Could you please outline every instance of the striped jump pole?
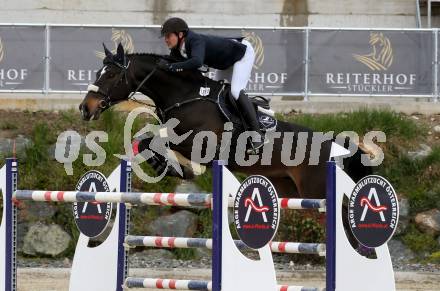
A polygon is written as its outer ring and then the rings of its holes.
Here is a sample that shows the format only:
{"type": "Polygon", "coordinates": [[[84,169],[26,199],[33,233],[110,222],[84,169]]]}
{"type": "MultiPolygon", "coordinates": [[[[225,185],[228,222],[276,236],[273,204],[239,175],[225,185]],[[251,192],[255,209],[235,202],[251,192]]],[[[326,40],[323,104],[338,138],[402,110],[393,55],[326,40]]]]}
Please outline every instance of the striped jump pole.
{"type": "MultiPolygon", "coordinates": [[[[79,202],[124,203],[154,205],[171,206],[198,207],[202,207],[211,208],[212,202],[212,195],[208,193],[150,193],[128,192],[94,192],[72,191],[55,191],[33,190],[16,190],[13,196],[13,199],[22,201],[23,200],[46,202],[79,202]]],[[[279,200],[281,209],[294,209],[298,210],[305,209],[315,209],[324,210],[326,202],[325,199],[291,199],[283,198],[279,200]]],[[[233,207],[234,200],[231,196],[228,200],[229,207],[233,207]]]]}
{"type": "MultiPolygon", "coordinates": [[[[127,277],[124,287],[127,288],[148,288],[161,289],[184,290],[205,290],[212,291],[212,282],[208,281],[190,280],[159,279],[157,278],[141,278],[127,277]]],[[[313,288],[301,286],[278,285],[277,288],[278,291],[320,291],[324,289],[318,288],[313,288]]]]}
{"type": "Polygon", "coordinates": [[[186,290],[212,290],[212,282],[208,281],[190,280],[179,280],[169,279],[147,278],[138,278],[128,277],[125,282],[124,288],[148,288],[163,289],[186,290]]]}
{"type": "Polygon", "coordinates": [[[14,195],[13,198],[17,200],[25,200],[53,202],[88,202],[111,203],[121,203],[142,204],[151,205],[174,206],[184,206],[211,207],[211,195],[204,193],[148,193],[126,192],[93,192],[71,191],[43,191],[21,190],[17,190],[14,195]]]}
{"type": "MultiPolygon", "coordinates": [[[[151,236],[136,236],[128,235],[125,239],[125,243],[127,247],[134,247],[138,246],[164,248],[201,248],[212,249],[212,239],[202,238],[167,237],[151,236]]],[[[283,253],[306,254],[314,254],[322,256],[325,256],[325,244],[315,243],[280,242],[271,242],[270,245],[272,253],[283,253]]],[[[234,240],[235,243],[238,249],[243,250],[252,250],[245,245],[241,240],[234,240]]]]}

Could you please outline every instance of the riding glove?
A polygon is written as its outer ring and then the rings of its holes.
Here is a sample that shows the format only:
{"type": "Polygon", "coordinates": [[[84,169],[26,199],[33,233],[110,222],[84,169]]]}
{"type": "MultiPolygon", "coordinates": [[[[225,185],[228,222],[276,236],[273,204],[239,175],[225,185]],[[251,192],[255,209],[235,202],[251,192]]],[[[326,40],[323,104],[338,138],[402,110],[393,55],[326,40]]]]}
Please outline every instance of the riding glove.
{"type": "Polygon", "coordinates": [[[163,70],[168,71],[174,72],[175,71],[170,63],[164,59],[160,59],[157,64],[157,66],[158,68],[163,70]]]}

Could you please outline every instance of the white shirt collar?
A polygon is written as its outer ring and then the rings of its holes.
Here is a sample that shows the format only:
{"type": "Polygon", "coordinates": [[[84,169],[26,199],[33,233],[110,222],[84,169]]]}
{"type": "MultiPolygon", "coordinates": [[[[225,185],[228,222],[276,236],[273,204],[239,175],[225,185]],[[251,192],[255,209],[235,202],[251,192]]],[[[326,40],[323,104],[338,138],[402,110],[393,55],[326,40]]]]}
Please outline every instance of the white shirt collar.
{"type": "Polygon", "coordinates": [[[183,41],[182,39],[182,43],[179,52],[180,50],[181,55],[185,58],[188,58],[186,51],[184,39],[183,41]]]}

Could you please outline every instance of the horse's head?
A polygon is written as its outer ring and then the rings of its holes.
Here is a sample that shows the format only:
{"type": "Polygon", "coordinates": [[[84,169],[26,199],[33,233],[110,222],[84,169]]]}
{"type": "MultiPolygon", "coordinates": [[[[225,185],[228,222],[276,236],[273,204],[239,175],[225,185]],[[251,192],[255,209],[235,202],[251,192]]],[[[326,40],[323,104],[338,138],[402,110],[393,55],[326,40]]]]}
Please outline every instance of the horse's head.
{"type": "Polygon", "coordinates": [[[88,92],[79,107],[83,119],[86,120],[98,119],[101,113],[115,104],[128,99],[131,89],[127,75],[130,64],[125,54],[123,46],[119,43],[116,54],[112,54],[104,45],[105,58],[103,61],[103,67],[96,73],[96,81],[92,84],[88,86],[88,92]]]}

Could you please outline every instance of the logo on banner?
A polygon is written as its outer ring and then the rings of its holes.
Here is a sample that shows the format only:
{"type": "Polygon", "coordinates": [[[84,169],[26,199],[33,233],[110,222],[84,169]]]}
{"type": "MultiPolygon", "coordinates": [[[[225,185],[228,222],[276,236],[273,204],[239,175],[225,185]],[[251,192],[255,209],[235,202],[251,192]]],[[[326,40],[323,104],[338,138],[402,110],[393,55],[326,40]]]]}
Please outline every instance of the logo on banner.
{"type": "MultiPolygon", "coordinates": [[[[112,203],[80,202],[75,202],[73,205],[73,213],[76,225],[81,233],[91,238],[96,237],[103,233],[110,220],[112,211],[112,203]]],[[[110,192],[108,182],[103,174],[97,171],[89,171],[81,177],[76,187],[76,191],[93,192],[110,192]]]]}
{"type": "MultiPolygon", "coordinates": [[[[242,36],[251,44],[254,50],[255,54],[255,58],[253,66],[254,69],[251,75],[246,89],[249,92],[262,92],[266,91],[271,92],[282,89],[287,82],[287,72],[283,71],[263,71],[262,69],[265,59],[265,50],[262,38],[254,32],[242,32],[242,36]]],[[[206,74],[211,78],[216,78],[216,74],[215,69],[211,71],[206,74]]]]}
{"type": "MultiPolygon", "coordinates": [[[[89,84],[94,81],[97,70],[73,69],[67,69],[67,79],[72,85],[77,86],[81,86],[85,87],[89,84]]],[[[118,29],[112,28],[111,40],[113,43],[113,49],[110,50],[115,55],[118,44],[121,43],[124,47],[124,51],[127,53],[134,53],[134,42],[132,37],[126,30],[122,29],[118,29]]],[[[101,51],[94,51],[94,54],[100,59],[105,59],[105,53],[101,51]]]]}
{"type": "Polygon", "coordinates": [[[370,175],[362,179],[357,183],[352,192],[350,197],[348,214],[349,218],[350,227],[355,237],[362,245],[373,248],[378,247],[384,244],[391,238],[395,231],[397,226],[399,215],[399,210],[397,196],[392,186],[387,180],[380,176],[370,175]]]}
{"type": "Polygon", "coordinates": [[[336,89],[341,93],[368,94],[399,93],[414,89],[416,85],[417,77],[416,73],[394,73],[388,72],[394,62],[395,56],[391,40],[382,32],[370,32],[368,53],[363,54],[355,53],[351,55],[355,60],[366,67],[370,72],[327,72],[325,78],[326,84],[332,89],[336,89]]]}
{"type": "Polygon", "coordinates": [[[241,240],[249,247],[255,249],[262,248],[270,242],[276,234],[279,223],[280,215],[279,211],[278,198],[275,188],[269,180],[263,176],[250,176],[240,186],[234,200],[234,223],[238,234],[241,240]]]}
{"type": "MultiPolygon", "coordinates": [[[[117,47],[120,42],[123,45],[125,53],[129,54],[134,52],[134,44],[132,36],[125,30],[123,29],[118,29],[112,28],[112,33],[111,40],[112,40],[114,44],[114,48],[110,51],[114,54],[116,54],[117,47]]],[[[105,53],[101,51],[95,51],[95,54],[98,58],[103,59],[105,58],[105,53]]]]}
{"type": "MultiPolygon", "coordinates": [[[[17,87],[17,85],[21,85],[27,77],[28,75],[28,69],[26,68],[0,68],[0,88],[7,87],[5,86],[12,87],[12,89],[18,88],[17,87]]],[[[0,63],[2,62],[5,56],[6,52],[5,46],[3,41],[1,37],[0,38],[0,63]]]]}
{"type": "Polygon", "coordinates": [[[254,50],[255,54],[255,59],[253,67],[255,69],[260,69],[264,62],[264,48],[262,40],[255,32],[243,32],[242,35],[252,46],[254,50]]]}
{"type": "Polygon", "coordinates": [[[354,58],[365,65],[373,71],[386,71],[391,65],[393,61],[393,50],[389,38],[385,37],[382,32],[372,32],[370,35],[370,39],[369,43],[371,47],[371,52],[363,55],[353,54],[354,58]]]}

